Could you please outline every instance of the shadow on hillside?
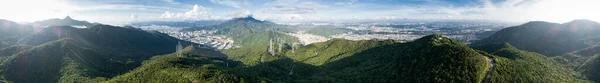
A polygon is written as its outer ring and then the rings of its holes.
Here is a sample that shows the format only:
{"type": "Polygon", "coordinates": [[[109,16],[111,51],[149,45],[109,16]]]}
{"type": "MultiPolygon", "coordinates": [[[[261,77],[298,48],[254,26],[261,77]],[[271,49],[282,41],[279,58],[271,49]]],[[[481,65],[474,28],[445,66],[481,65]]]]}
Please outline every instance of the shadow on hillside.
{"type": "Polygon", "coordinates": [[[262,77],[267,78],[272,81],[289,82],[293,82],[297,80],[297,79],[301,79],[309,77],[316,73],[320,70],[319,67],[304,63],[300,62],[294,62],[294,60],[287,58],[281,58],[279,59],[263,63],[253,66],[249,67],[245,67],[234,69],[233,73],[238,75],[239,76],[243,76],[246,78],[259,79],[261,79],[256,77],[262,77]]]}

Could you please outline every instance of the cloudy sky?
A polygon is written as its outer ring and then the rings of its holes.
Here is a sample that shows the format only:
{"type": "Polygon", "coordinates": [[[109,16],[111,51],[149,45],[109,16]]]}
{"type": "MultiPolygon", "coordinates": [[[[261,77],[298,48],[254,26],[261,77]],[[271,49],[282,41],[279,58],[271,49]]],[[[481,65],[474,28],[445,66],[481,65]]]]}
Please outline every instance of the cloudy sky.
{"type": "Polygon", "coordinates": [[[68,15],[75,19],[111,24],[124,24],[137,21],[173,21],[196,20],[223,20],[251,15],[258,19],[267,20],[278,22],[310,22],[314,21],[327,22],[342,22],[363,21],[386,20],[412,19],[441,20],[455,19],[460,20],[486,20],[509,21],[531,21],[536,20],[556,22],[566,22],[575,19],[588,19],[596,21],[600,21],[600,0],[0,0],[0,19],[5,19],[20,22],[31,22],[53,18],[62,18],[68,15]]]}

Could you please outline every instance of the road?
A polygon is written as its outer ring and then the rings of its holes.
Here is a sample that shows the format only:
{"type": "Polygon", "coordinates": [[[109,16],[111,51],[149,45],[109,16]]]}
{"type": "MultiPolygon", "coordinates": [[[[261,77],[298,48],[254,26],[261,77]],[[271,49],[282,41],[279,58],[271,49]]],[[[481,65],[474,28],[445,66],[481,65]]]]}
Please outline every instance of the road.
{"type": "Polygon", "coordinates": [[[490,78],[493,73],[493,72],[495,68],[496,64],[494,60],[486,56],[486,58],[485,56],[486,60],[490,62],[490,64],[489,62],[490,67],[487,73],[486,74],[485,78],[484,79],[483,83],[490,83],[490,78]]]}

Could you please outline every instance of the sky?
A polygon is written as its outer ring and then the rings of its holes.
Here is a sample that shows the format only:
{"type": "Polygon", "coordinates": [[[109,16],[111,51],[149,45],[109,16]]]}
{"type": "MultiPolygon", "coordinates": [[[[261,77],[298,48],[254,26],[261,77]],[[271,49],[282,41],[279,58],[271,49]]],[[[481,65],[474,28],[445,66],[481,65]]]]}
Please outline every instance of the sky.
{"type": "Polygon", "coordinates": [[[411,19],[428,20],[485,20],[498,21],[521,22],[532,21],[567,22],[576,19],[586,19],[596,21],[600,21],[600,0],[0,0],[0,19],[5,19],[20,22],[32,22],[54,18],[63,18],[68,15],[77,20],[83,20],[108,24],[120,25],[133,22],[152,21],[178,21],[201,20],[224,20],[251,15],[255,18],[262,20],[267,20],[281,23],[290,22],[347,22],[370,21],[411,19]]]}

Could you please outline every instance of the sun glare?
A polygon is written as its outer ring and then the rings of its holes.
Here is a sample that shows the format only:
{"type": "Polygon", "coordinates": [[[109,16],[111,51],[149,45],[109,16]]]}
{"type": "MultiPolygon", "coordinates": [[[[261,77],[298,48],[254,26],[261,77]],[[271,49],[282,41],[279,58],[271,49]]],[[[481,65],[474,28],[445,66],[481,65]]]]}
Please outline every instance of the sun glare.
{"type": "Polygon", "coordinates": [[[26,22],[37,21],[45,19],[54,18],[64,17],[65,16],[72,11],[73,7],[61,0],[0,0],[0,14],[1,12],[0,18],[10,20],[21,22],[26,22]]]}
{"type": "Polygon", "coordinates": [[[597,4],[600,2],[599,0],[544,0],[546,1],[541,1],[537,4],[533,6],[531,12],[531,16],[535,17],[534,20],[550,21],[555,22],[567,22],[576,19],[585,19],[597,21],[600,21],[600,11],[598,11],[598,8],[600,8],[600,5],[597,4]]]}

